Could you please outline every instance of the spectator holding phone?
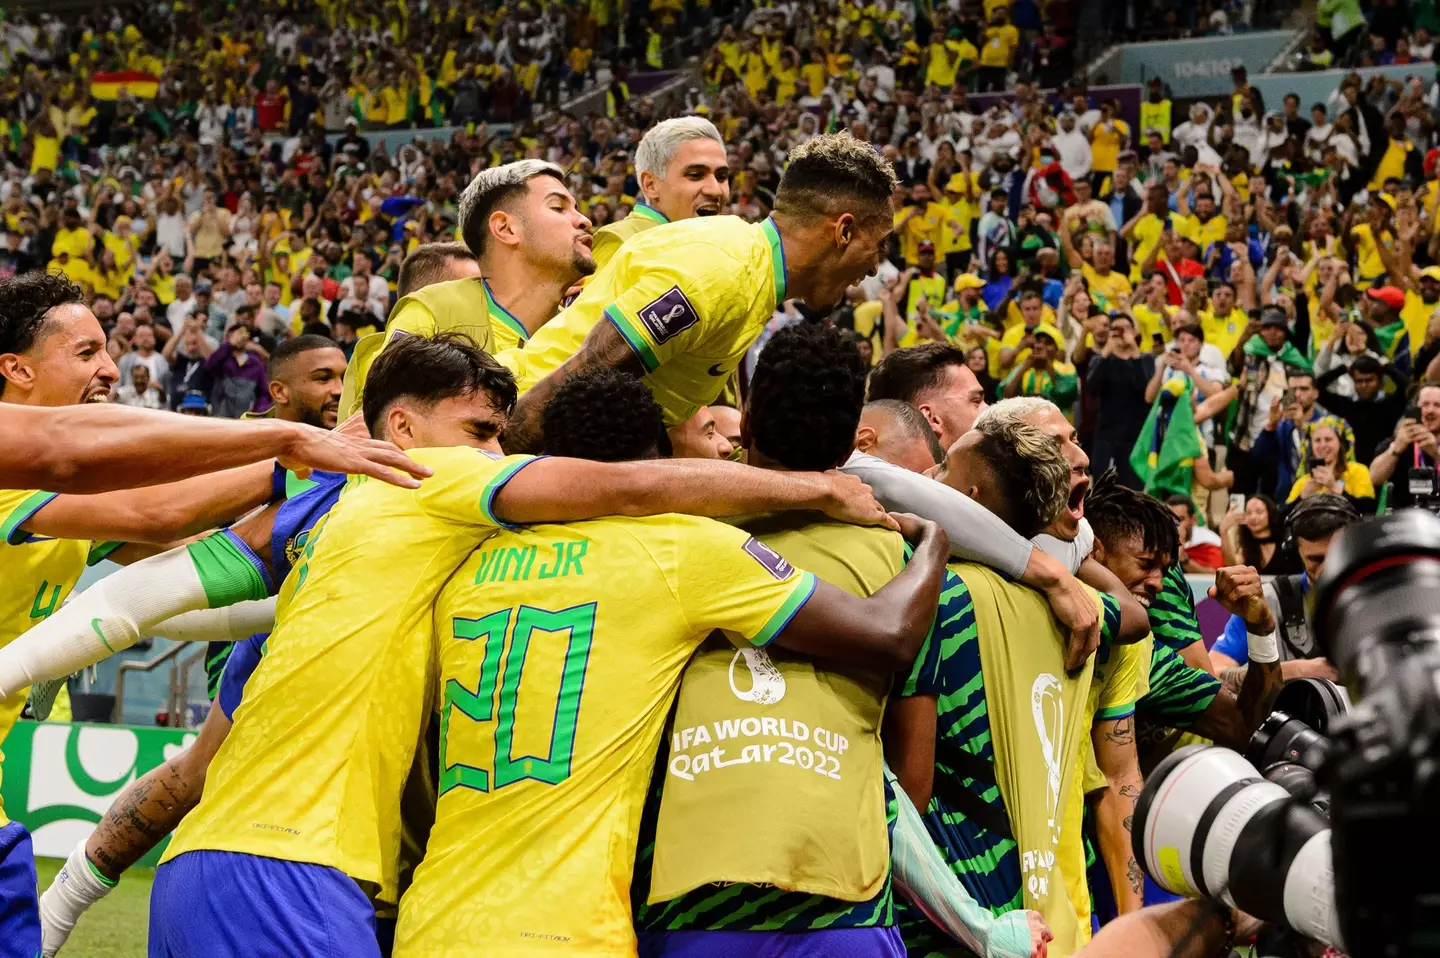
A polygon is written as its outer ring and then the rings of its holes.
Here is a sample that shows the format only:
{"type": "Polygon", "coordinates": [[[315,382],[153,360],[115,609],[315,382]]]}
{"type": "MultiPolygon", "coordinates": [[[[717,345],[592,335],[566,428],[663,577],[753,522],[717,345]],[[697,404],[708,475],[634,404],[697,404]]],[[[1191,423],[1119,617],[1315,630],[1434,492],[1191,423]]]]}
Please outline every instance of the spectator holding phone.
{"type": "Polygon", "coordinates": [[[1393,482],[1387,505],[1397,509],[1417,505],[1417,497],[1434,496],[1436,463],[1440,461],[1440,445],[1436,442],[1440,431],[1440,385],[1427,384],[1420,387],[1415,403],[1399,421],[1394,436],[1386,446],[1377,453],[1370,466],[1370,477],[1374,487],[1393,482]]]}
{"type": "Polygon", "coordinates": [[[1311,496],[1326,494],[1343,495],[1353,503],[1362,515],[1375,512],[1375,492],[1369,471],[1353,459],[1353,437],[1344,421],[1334,416],[1326,416],[1307,426],[1306,453],[1301,473],[1296,479],[1287,498],[1289,504],[1311,496]]]}

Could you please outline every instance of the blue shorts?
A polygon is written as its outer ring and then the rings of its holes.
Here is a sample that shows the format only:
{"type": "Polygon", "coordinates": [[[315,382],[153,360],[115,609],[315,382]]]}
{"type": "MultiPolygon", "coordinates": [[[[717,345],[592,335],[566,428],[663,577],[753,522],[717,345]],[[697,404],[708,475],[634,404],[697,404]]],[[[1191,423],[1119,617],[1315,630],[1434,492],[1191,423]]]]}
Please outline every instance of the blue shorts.
{"type": "Polygon", "coordinates": [[[0,828],[0,958],[33,958],[40,953],[42,943],[38,907],[37,876],[30,834],[21,823],[13,821],[0,828]]]}
{"type": "Polygon", "coordinates": [[[373,907],[354,880],[331,867],[228,852],[203,850],[185,853],[158,868],[152,891],[149,927],[149,958],[351,958],[379,958],[373,907]]]}
{"type": "Polygon", "coordinates": [[[811,931],[727,931],[691,930],[671,931],[655,930],[638,932],[640,958],[904,958],[906,951],[898,926],[830,929],[811,931]]]}

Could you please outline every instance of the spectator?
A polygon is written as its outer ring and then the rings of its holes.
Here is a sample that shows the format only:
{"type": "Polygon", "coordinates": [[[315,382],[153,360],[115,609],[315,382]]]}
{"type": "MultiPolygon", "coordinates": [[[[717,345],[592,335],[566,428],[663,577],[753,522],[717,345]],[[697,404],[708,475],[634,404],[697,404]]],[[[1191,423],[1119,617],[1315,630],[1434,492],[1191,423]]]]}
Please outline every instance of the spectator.
{"type": "Polygon", "coordinates": [[[211,381],[206,367],[206,361],[218,346],[205,332],[206,316],[193,314],[185,319],[181,330],[167,343],[163,354],[170,364],[169,408],[178,410],[182,401],[189,395],[198,394],[203,398],[210,394],[211,381]]]}
{"type": "MultiPolygon", "coordinates": [[[[195,295],[195,286],[190,276],[184,273],[175,275],[173,298],[166,308],[166,320],[172,329],[179,329],[183,324],[184,319],[194,310],[198,302],[195,295]]],[[[210,285],[207,280],[202,282],[207,300],[210,294],[210,285]]]]}
{"type": "Polygon", "coordinates": [[[1094,440],[1094,454],[1091,458],[1092,472],[1102,474],[1112,466],[1116,468],[1122,483],[1136,489],[1144,488],[1128,461],[1149,409],[1144,400],[1147,383],[1154,374],[1155,360],[1151,354],[1140,352],[1133,320],[1122,313],[1110,316],[1107,338],[1098,359],[1084,383],[1094,395],[1098,402],[1094,440]]]}
{"type": "Polygon", "coordinates": [[[1185,572],[1192,574],[1206,574],[1223,567],[1225,563],[1220,536],[1212,530],[1198,524],[1192,499],[1187,496],[1175,493],[1165,501],[1177,520],[1181,549],[1180,562],[1185,572]]]}
{"type": "Polygon", "coordinates": [[[1351,427],[1355,435],[1354,458],[1368,467],[1381,449],[1387,446],[1405,408],[1408,379],[1393,366],[1371,353],[1360,353],[1348,367],[1336,366],[1317,381],[1320,392],[1320,401],[1327,410],[1343,418],[1351,427]],[[1351,395],[1347,395],[1334,388],[1343,376],[1351,387],[1351,395]],[[1394,386],[1392,391],[1382,391],[1382,377],[1388,377],[1394,386]]]}
{"type": "Polygon", "coordinates": [[[1286,388],[1280,400],[1271,404],[1265,429],[1258,435],[1252,450],[1255,460],[1266,463],[1266,471],[1274,469],[1276,477],[1276,498],[1287,498],[1296,478],[1302,470],[1308,427],[1326,415],[1326,410],[1317,404],[1318,392],[1313,376],[1297,369],[1287,371],[1286,388]]]}
{"type": "Polygon", "coordinates": [[[1259,494],[1250,497],[1242,508],[1233,509],[1225,516],[1220,529],[1225,566],[1246,565],[1265,575],[1291,574],[1299,571],[1299,562],[1283,547],[1283,531],[1280,519],[1280,509],[1269,495],[1259,494]]]}
{"type": "Polygon", "coordinates": [[[268,381],[264,366],[265,360],[264,350],[251,341],[250,327],[233,323],[226,331],[224,347],[215,349],[205,361],[205,370],[210,382],[209,404],[212,415],[225,418],[237,418],[246,412],[264,412],[269,408],[268,381]]]}
{"type": "Polygon", "coordinates": [[[143,364],[134,364],[130,368],[127,384],[117,387],[115,401],[124,405],[142,408],[155,409],[165,409],[164,394],[159,384],[152,381],[147,367],[143,364]]]}
{"type": "Polygon", "coordinates": [[[120,360],[118,364],[119,377],[122,383],[131,381],[130,370],[138,365],[146,367],[149,382],[164,395],[169,386],[170,372],[169,364],[165,356],[156,350],[156,339],[154,329],[148,325],[137,325],[130,343],[130,350],[120,360]]]}
{"type": "Polygon", "coordinates": [[[1373,513],[1375,508],[1375,492],[1368,470],[1353,459],[1353,438],[1344,422],[1333,416],[1327,416],[1307,425],[1305,448],[1300,471],[1287,497],[1287,502],[1293,503],[1304,497],[1325,494],[1343,495],[1352,502],[1361,514],[1373,513]]]}
{"type": "Polygon", "coordinates": [[[1416,410],[1408,413],[1398,421],[1392,440],[1377,452],[1370,465],[1370,478],[1373,486],[1378,487],[1390,482],[1391,486],[1387,504],[1390,508],[1399,509],[1428,503],[1433,507],[1440,489],[1435,482],[1437,465],[1440,461],[1440,446],[1436,443],[1440,432],[1440,385],[1421,385],[1416,397],[1416,410]]]}
{"type": "Polygon", "coordinates": [[[1029,354],[1023,363],[1017,363],[1003,384],[1001,397],[1036,396],[1049,400],[1073,418],[1072,410],[1078,394],[1078,382],[1074,367],[1062,361],[1057,361],[1058,346],[1052,334],[1043,328],[1037,328],[1029,354]]]}

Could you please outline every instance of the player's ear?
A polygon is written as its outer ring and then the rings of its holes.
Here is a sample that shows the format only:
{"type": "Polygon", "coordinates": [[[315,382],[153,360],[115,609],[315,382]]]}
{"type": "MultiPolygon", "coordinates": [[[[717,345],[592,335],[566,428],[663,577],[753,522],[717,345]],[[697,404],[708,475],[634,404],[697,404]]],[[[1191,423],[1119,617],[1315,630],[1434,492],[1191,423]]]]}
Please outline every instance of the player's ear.
{"type": "Polygon", "coordinates": [[[877,436],[875,430],[872,426],[862,425],[857,430],[855,444],[857,450],[863,453],[868,453],[877,445],[877,436]]]}
{"type": "Polygon", "coordinates": [[[1102,565],[1106,562],[1108,556],[1108,552],[1103,543],[1097,536],[1093,544],[1093,549],[1090,557],[1102,565]]]}
{"type": "Polygon", "coordinates": [[[516,217],[503,210],[498,209],[491,212],[487,225],[491,236],[498,242],[508,246],[518,246],[522,241],[519,225],[516,217]]]}
{"type": "Polygon", "coordinates": [[[385,427],[385,434],[384,438],[403,449],[412,448],[418,445],[414,422],[409,411],[404,406],[397,403],[388,408],[384,421],[385,427]]]}
{"type": "Polygon", "coordinates": [[[836,247],[843,251],[855,241],[857,226],[854,214],[845,211],[835,218],[832,228],[836,247]]]}
{"type": "Polygon", "coordinates": [[[28,391],[33,390],[35,383],[35,371],[31,365],[23,356],[13,353],[0,354],[0,389],[1,396],[6,386],[13,385],[20,391],[28,391]]]}

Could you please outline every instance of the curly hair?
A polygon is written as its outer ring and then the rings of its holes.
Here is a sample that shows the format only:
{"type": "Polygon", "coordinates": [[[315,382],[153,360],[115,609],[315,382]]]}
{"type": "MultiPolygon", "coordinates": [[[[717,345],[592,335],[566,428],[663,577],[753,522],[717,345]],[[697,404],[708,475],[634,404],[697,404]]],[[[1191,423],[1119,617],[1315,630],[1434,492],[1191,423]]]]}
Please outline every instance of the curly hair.
{"type": "Polygon", "coordinates": [[[866,366],[854,344],[846,340],[836,328],[802,322],[779,330],[765,345],[756,365],[747,404],[749,431],[757,450],[790,469],[818,471],[835,468],[851,454],[864,401],[866,366]]]}
{"type": "Polygon", "coordinates": [[[617,462],[653,458],[670,452],[661,409],[648,388],[635,376],[618,370],[599,369],[580,372],[568,377],[560,384],[542,410],[543,452],[548,455],[607,462],[617,462]]]}
{"type": "Polygon", "coordinates": [[[33,347],[51,311],[62,305],[85,303],[82,289],[62,274],[34,271],[0,281],[0,354],[23,354],[33,347]]]}
{"type": "Polygon", "coordinates": [[[1167,564],[1178,557],[1180,547],[1177,524],[1173,513],[1167,505],[1151,495],[1124,486],[1119,480],[1117,472],[1113,466],[1095,481],[1085,498],[1085,514],[1098,540],[1111,550],[1132,537],[1140,536],[1142,550],[1162,558],[1167,564]]]}
{"type": "Polygon", "coordinates": [[[776,193],[775,212],[808,220],[850,211],[863,220],[888,214],[890,196],[897,186],[897,178],[893,168],[872,144],[856,139],[848,131],[817,136],[796,147],[788,156],[788,163],[776,193]]]}

